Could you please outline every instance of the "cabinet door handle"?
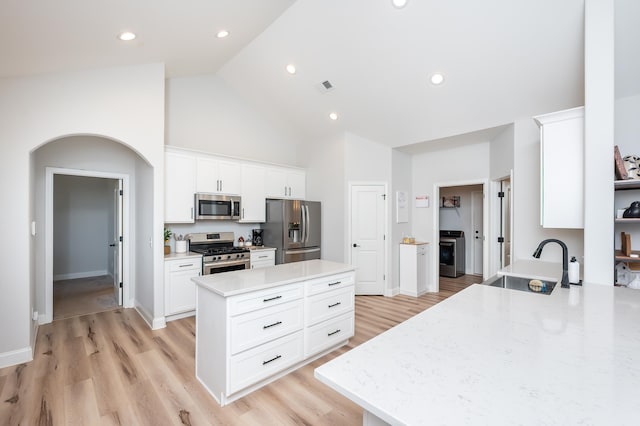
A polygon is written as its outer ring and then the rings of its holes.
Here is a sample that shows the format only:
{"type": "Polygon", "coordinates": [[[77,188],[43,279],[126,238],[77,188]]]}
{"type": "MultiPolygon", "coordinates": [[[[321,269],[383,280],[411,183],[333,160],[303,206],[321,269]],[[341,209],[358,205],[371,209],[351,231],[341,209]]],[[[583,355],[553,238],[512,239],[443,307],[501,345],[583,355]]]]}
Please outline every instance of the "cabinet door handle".
{"type": "Polygon", "coordinates": [[[192,220],[194,217],[194,209],[195,208],[191,207],[191,212],[190,216],[192,220]]]}
{"type": "Polygon", "coordinates": [[[285,185],[284,190],[284,195],[287,196],[287,188],[285,185]]]}
{"type": "Polygon", "coordinates": [[[328,336],[331,336],[336,334],[340,332],[342,330],[338,329],[332,332],[328,333],[328,336]]]}
{"type": "Polygon", "coordinates": [[[328,282],[328,286],[332,286],[341,284],[341,281],[335,281],[337,282],[329,283],[328,282]]]}
{"type": "Polygon", "coordinates": [[[267,329],[272,327],[275,326],[282,324],[282,321],[277,321],[277,322],[267,325],[263,326],[263,329],[267,329]]]}
{"type": "Polygon", "coordinates": [[[220,190],[222,193],[223,189],[223,182],[224,181],[220,180],[220,190]]]}
{"type": "Polygon", "coordinates": [[[336,303],[328,305],[328,308],[332,308],[337,306],[341,304],[341,302],[336,302],[336,303]]]}
{"type": "Polygon", "coordinates": [[[263,302],[267,302],[282,298],[282,295],[279,295],[271,298],[263,299],[263,302]]]}
{"type": "Polygon", "coordinates": [[[184,265],[179,265],[180,268],[185,267],[191,267],[194,265],[192,264],[182,264],[184,265]]]}
{"type": "Polygon", "coordinates": [[[263,361],[263,365],[265,365],[276,360],[281,358],[282,357],[281,355],[277,355],[277,356],[273,358],[266,361],[263,361]]]}
{"type": "Polygon", "coordinates": [[[244,220],[245,216],[245,210],[243,206],[242,211],[242,217],[244,220]]]}

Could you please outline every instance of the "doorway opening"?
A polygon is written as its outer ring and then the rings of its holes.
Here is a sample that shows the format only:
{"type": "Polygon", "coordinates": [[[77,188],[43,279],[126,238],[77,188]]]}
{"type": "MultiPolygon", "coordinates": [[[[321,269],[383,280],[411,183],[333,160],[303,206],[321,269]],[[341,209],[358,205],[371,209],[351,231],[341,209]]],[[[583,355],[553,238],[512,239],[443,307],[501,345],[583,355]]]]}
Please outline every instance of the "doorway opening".
{"type": "Polygon", "coordinates": [[[475,282],[482,282],[487,275],[487,265],[488,261],[486,240],[488,212],[488,205],[485,201],[485,189],[488,182],[478,181],[444,183],[435,185],[434,192],[439,208],[438,214],[434,214],[434,245],[437,249],[433,257],[433,279],[439,282],[444,279],[458,278],[466,275],[475,282]]]}
{"type": "Polygon", "coordinates": [[[128,239],[127,212],[128,201],[127,192],[129,181],[128,175],[113,173],[47,167],[45,180],[46,228],[47,253],[45,257],[46,285],[45,298],[47,322],[60,319],[114,309],[123,305],[123,294],[128,281],[128,268],[125,252],[128,239]]]}
{"type": "Polygon", "coordinates": [[[121,238],[122,234],[122,205],[120,192],[122,185],[122,179],[60,174],[54,174],[53,181],[53,320],[66,318],[114,309],[122,305],[121,273],[122,261],[121,238]]]}

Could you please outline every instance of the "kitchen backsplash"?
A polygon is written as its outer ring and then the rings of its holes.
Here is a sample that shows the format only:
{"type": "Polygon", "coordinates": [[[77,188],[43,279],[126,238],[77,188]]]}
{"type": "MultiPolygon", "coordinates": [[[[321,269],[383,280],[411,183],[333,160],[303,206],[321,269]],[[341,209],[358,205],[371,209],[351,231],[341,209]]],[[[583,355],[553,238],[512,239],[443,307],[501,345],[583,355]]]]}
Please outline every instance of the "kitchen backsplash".
{"type": "MultiPolygon", "coordinates": [[[[234,232],[236,242],[237,244],[238,237],[242,236],[246,239],[251,233],[252,229],[259,228],[261,224],[241,224],[231,221],[197,221],[193,224],[165,224],[166,228],[171,230],[175,234],[184,236],[190,233],[221,232],[234,232]]],[[[175,252],[175,240],[173,235],[170,240],[171,252],[175,252]]]]}

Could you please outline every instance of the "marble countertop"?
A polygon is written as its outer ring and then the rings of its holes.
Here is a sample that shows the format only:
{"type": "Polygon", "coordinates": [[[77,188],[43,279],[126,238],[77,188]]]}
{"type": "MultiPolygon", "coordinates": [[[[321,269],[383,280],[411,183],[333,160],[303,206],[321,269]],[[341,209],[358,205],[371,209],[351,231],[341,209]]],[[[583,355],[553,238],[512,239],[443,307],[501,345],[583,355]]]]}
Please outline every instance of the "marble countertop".
{"type": "MultiPolygon", "coordinates": [[[[640,291],[601,285],[571,286],[568,290],[557,286],[549,296],[474,284],[468,288],[321,366],[315,370],[315,377],[390,424],[494,424],[555,425],[578,424],[598,425],[611,424],[638,424],[640,409],[636,398],[640,382],[640,291]]],[[[516,265],[515,273],[527,270],[516,265]]]]}
{"type": "Polygon", "coordinates": [[[202,254],[188,251],[184,253],[177,253],[173,252],[164,256],[164,260],[176,260],[194,258],[202,257],[202,254]]]}
{"type": "Polygon", "coordinates": [[[274,251],[277,249],[273,247],[259,246],[248,246],[250,247],[245,247],[251,250],[249,251],[274,251]]]}
{"type": "Polygon", "coordinates": [[[277,265],[267,268],[240,270],[191,278],[197,285],[225,297],[241,294],[286,284],[356,270],[352,265],[318,259],[277,265]]]}

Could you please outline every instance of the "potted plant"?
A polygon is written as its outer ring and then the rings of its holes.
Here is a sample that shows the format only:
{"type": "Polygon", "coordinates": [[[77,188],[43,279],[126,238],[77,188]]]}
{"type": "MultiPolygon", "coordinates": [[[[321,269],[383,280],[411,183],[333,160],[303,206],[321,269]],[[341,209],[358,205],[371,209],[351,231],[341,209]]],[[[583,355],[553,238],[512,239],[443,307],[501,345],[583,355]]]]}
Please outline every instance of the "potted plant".
{"type": "Polygon", "coordinates": [[[165,242],[164,249],[164,254],[170,254],[170,249],[169,240],[173,232],[165,227],[164,230],[164,244],[165,242]]]}

